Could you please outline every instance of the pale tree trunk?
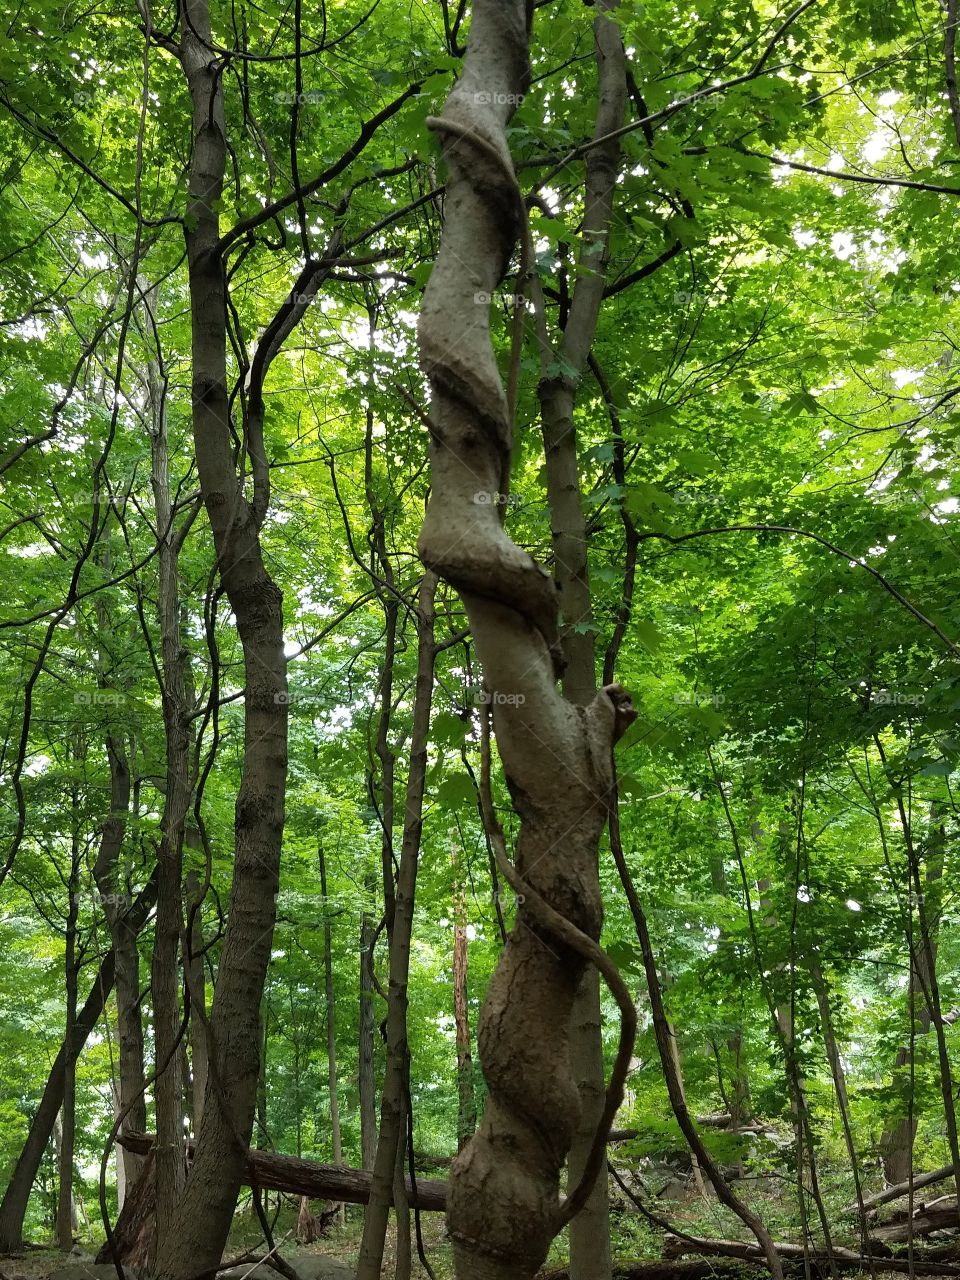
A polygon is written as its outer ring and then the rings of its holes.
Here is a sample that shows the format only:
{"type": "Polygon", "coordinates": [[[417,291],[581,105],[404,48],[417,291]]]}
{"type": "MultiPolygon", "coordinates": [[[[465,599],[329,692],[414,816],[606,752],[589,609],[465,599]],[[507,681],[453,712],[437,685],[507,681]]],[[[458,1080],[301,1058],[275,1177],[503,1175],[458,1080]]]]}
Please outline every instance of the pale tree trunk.
{"type": "MultiPolygon", "coordinates": [[[[729,1084],[725,1097],[731,1121],[730,1129],[735,1130],[750,1118],[751,1110],[749,1079],[743,1060],[743,1036],[742,1025],[738,1024],[727,1034],[726,1043],[730,1058],[729,1084]]],[[[709,863],[712,886],[715,894],[729,900],[731,896],[722,855],[712,855],[709,863]]],[[[727,932],[721,928],[719,938],[721,949],[727,942],[727,932]]],[[[718,1059],[718,1070],[722,1069],[718,1059]]]]}
{"type": "Polygon", "coordinates": [[[846,1075],[836,1037],[830,999],[830,991],[818,957],[815,953],[808,962],[811,979],[817,1001],[825,1050],[831,1071],[851,1173],[854,1183],[858,1212],[862,1251],[865,1255],[869,1253],[869,1228],[863,1200],[861,1166],[855,1143],[851,1120],[846,1075]]]}
{"type": "MultiPolygon", "coordinates": [[[[675,1089],[685,1111],[689,1112],[687,1101],[682,1059],[678,1037],[673,1022],[667,1019],[667,1031],[672,1075],[675,1081],[675,1089]]],[[[701,1197],[706,1199],[707,1193],[697,1152],[690,1148],[691,1170],[695,1187],[701,1197]]],[[[669,983],[665,975],[662,987],[664,991],[669,990],[669,983]]]]}
{"type": "Polygon", "coordinates": [[[152,365],[147,372],[151,406],[151,481],[158,534],[158,603],[166,764],[165,790],[158,855],[158,897],[151,976],[156,1075],[154,1087],[157,1142],[155,1155],[157,1250],[162,1252],[175,1225],[177,1206],[184,1188],[186,1170],[184,1148],[184,1054],[180,1037],[181,1015],[179,958],[183,913],[182,866],[186,819],[193,791],[191,779],[193,737],[188,716],[191,707],[188,652],[182,639],[178,560],[182,537],[174,530],[168,462],[168,434],[164,400],[159,388],[156,370],[152,365]]]}
{"type": "MultiPolygon", "coordinates": [[[[127,922],[127,901],[118,874],[119,857],[129,812],[130,796],[130,773],[124,745],[120,738],[112,736],[106,741],[111,777],[111,814],[104,823],[94,873],[110,932],[115,960],[115,978],[119,1067],[118,1111],[125,1113],[120,1130],[143,1131],[146,1121],[143,1027],[140,1011],[140,971],[137,930],[131,929],[127,922]]],[[[122,1170],[124,1185],[133,1186],[144,1163],[142,1157],[125,1150],[118,1144],[116,1148],[118,1171],[122,1170]]]]}
{"type": "MultiPolygon", "coordinates": [[[[919,949],[911,936],[911,963],[917,962],[917,974],[923,985],[923,995],[936,1040],[940,1083],[947,1139],[953,1165],[957,1201],[958,1223],[960,1225],[960,1134],[957,1123],[953,1072],[946,1040],[946,1021],[942,1010],[936,960],[938,918],[930,913],[920,863],[920,850],[915,843],[910,818],[911,805],[905,798],[902,783],[893,783],[892,787],[897,804],[907,855],[920,938],[919,949]]],[[[929,843],[934,852],[933,868],[941,867],[945,835],[932,812],[931,817],[931,837],[929,843]]],[[[887,763],[880,740],[876,738],[878,750],[885,767],[887,763]]]]}
{"type": "Polygon", "coordinates": [[[171,1228],[157,1251],[156,1274],[168,1280],[211,1272],[221,1261],[242,1180],[254,1117],[259,1072],[260,1007],[275,925],[287,760],[287,696],[281,594],[264,567],[258,532],[269,504],[269,477],[265,459],[253,449],[254,488],[252,502],[246,498],[234,462],[227,384],[226,279],[221,251],[218,208],[223,186],[227,152],[219,56],[212,47],[210,17],[206,0],[182,0],[179,54],[193,106],[193,141],[185,231],[191,308],[193,436],[200,484],[216,548],[220,580],[234,614],[244,656],[244,767],[235,806],[234,867],[229,913],[210,1018],[210,1076],[196,1150],[171,1228]]]}
{"type": "MultiPolygon", "coordinates": [[[[126,925],[128,901],[125,881],[121,876],[121,853],[131,807],[131,781],[127,747],[123,735],[108,729],[104,740],[110,775],[110,809],[102,825],[93,874],[112,943],[115,962],[119,1080],[116,1099],[117,1111],[124,1114],[121,1130],[143,1131],[146,1123],[144,1048],[140,1002],[140,971],[137,933],[126,925]]],[[[125,681],[117,681],[111,672],[122,666],[122,656],[111,651],[123,642],[113,635],[113,621],[104,594],[98,593],[93,600],[98,632],[98,686],[123,696],[125,681]]],[[[120,1189],[135,1182],[142,1167],[142,1158],[117,1144],[115,1148],[118,1174],[118,1200],[122,1198],[120,1189]]],[[[106,577],[110,576],[109,548],[102,547],[102,565],[106,577]]],[[[135,753],[135,741],[130,750],[135,753]]]]}
{"type": "Polygon", "coordinates": [[[453,889],[454,905],[453,994],[457,1064],[457,1084],[458,1106],[457,1141],[459,1153],[476,1130],[477,1118],[474,1084],[468,997],[468,952],[467,917],[463,882],[459,872],[459,833],[455,829],[450,831],[454,881],[453,889]]]}
{"type": "MultiPolygon", "coordinates": [[[[189,991],[191,1006],[190,1039],[192,1090],[192,1129],[194,1134],[198,1134],[202,1124],[203,1110],[208,1080],[208,1051],[206,1027],[206,987],[204,963],[202,952],[203,943],[201,906],[202,900],[200,878],[194,870],[187,873],[185,885],[191,925],[190,930],[189,991]]],[[[198,848],[199,837],[196,827],[188,823],[185,833],[185,842],[188,848],[198,848]]]]}
{"type": "MultiPolygon", "coordinates": [[[[601,308],[609,254],[609,239],[620,160],[619,140],[615,137],[588,150],[585,160],[584,216],[580,237],[577,283],[557,351],[549,340],[542,300],[534,294],[538,312],[541,376],[538,384],[558,599],[564,625],[561,637],[564,660],[563,693],[570,701],[586,707],[596,694],[595,650],[588,566],[586,526],[581,494],[574,409],[577,388],[587,365],[601,308]]],[[[592,964],[584,972],[573,1007],[570,1030],[571,1062],[581,1100],[580,1120],[569,1152],[569,1186],[580,1181],[603,1110],[605,1099],[599,974],[592,964]]],[[[599,0],[593,25],[598,79],[598,101],[593,138],[606,138],[624,123],[627,100],[626,59],[618,27],[609,15],[619,0],[599,0]]],[[[609,1280],[612,1268],[606,1160],[586,1204],[570,1225],[570,1280],[609,1280]]]]}
{"type": "Polygon", "coordinates": [[[76,1107],[76,1065],[78,1054],[76,1043],[77,997],[77,972],[76,955],[78,908],[79,851],[77,835],[74,830],[72,841],[71,873],[68,879],[68,905],[65,941],[65,979],[66,1009],[64,1043],[68,1048],[65,1061],[64,1085],[60,1124],[60,1139],[58,1155],[59,1181],[57,1207],[57,1244],[62,1251],[69,1252],[73,1245],[74,1227],[74,1208],[73,1185],[76,1107]]]}
{"type": "Polygon", "coordinates": [[[607,687],[584,708],[563,699],[555,685],[560,658],[557,591],[549,575],[506,536],[495,496],[507,490],[512,448],[511,414],[490,341],[489,315],[476,298],[497,291],[523,226],[524,210],[503,131],[529,79],[527,13],[519,0],[477,0],[462,75],[449,95],[441,119],[431,121],[443,144],[448,170],[446,217],[438,259],[424,296],[419,328],[421,360],[431,384],[431,497],[419,545],[422,559],[461,592],[492,701],[500,757],[521,825],[515,851],[517,882],[527,886],[480,1015],[478,1046],[489,1094],[481,1126],[451,1166],[449,1218],[458,1280],[518,1280],[535,1275],[564,1219],[558,1207],[561,1171],[579,1122],[580,1101],[570,1059],[569,1023],[587,954],[557,936],[551,908],[588,938],[598,938],[602,919],[596,860],[612,789],[612,746],[633,712],[620,689],[607,687]]]}
{"type": "MultiPolygon", "coordinates": [[[[17,1252],[22,1245],[24,1220],[31,1190],[52,1135],[63,1103],[69,1045],[65,1039],[53,1063],[39,1103],[31,1121],[27,1137],[0,1205],[0,1252],[17,1252]]],[[[74,1022],[73,1055],[78,1055],[101,1015],[114,984],[115,974],[115,953],[112,946],[101,963],[86,999],[74,1022]]],[[[124,916],[124,928],[134,939],[142,927],[155,901],[156,877],[155,872],[124,916]]]]}
{"type": "MultiPolygon", "coordinates": [[[[885,1181],[890,1185],[907,1181],[911,1173],[913,1148],[919,1120],[915,1110],[911,1109],[911,1114],[902,1116],[884,1131],[879,1144],[885,1181]]],[[[923,949],[915,948],[910,970],[908,993],[908,1013],[916,1028],[911,1040],[928,1035],[932,1025],[930,1006],[923,994],[930,990],[930,978],[923,949]]],[[[936,842],[926,862],[925,879],[928,886],[934,885],[942,878],[943,864],[942,844],[936,842]]],[[[897,1053],[894,1065],[895,1076],[911,1065],[911,1049],[905,1045],[897,1053]]],[[[938,922],[934,919],[930,924],[930,950],[932,957],[936,961],[938,922]]],[[[936,823],[936,816],[932,813],[931,822],[936,823]]]]}
{"type": "MultiPolygon", "coordinates": [[[[357,1280],[379,1280],[390,1206],[403,1184],[403,1153],[406,1137],[406,1105],[408,1052],[406,1014],[412,929],[422,826],[433,677],[437,654],[434,633],[434,602],[438,578],[428,571],[421,580],[417,606],[418,656],[400,861],[396,881],[387,898],[393,901],[392,919],[388,917],[389,959],[389,987],[386,1031],[387,1047],[386,1069],[381,1101],[379,1134],[370,1193],[358,1261],[357,1280]]],[[[407,1205],[397,1204],[398,1233],[403,1232],[407,1205]]]]}
{"type": "MultiPolygon", "coordinates": [[[[324,961],[325,1005],[328,1075],[329,1115],[333,1164],[342,1164],[342,1150],[339,1108],[337,1073],[335,998],[332,962],[332,930],[328,898],[325,854],[321,843],[318,848],[321,888],[324,905],[324,961]]],[[[342,1224],[344,1220],[344,1209],[341,1204],[338,1218],[342,1224]]]]}

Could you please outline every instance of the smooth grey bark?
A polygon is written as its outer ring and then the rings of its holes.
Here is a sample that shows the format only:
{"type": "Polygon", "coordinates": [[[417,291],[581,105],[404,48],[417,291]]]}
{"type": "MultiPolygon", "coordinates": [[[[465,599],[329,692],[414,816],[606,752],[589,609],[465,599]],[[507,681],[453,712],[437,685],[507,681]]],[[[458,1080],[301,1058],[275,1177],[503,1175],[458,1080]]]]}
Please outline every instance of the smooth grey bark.
{"type": "MultiPolygon", "coordinates": [[[[191,1058],[191,1114],[193,1134],[198,1133],[201,1126],[209,1072],[206,1025],[207,1017],[206,982],[202,951],[203,942],[201,904],[202,885],[196,871],[189,871],[186,877],[185,886],[191,925],[190,931],[189,992],[191,1007],[190,1040],[191,1058]]],[[[195,827],[188,823],[185,834],[185,843],[189,849],[199,845],[199,837],[195,827]]]]}
{"type": "MultiPolygon", "coordinates": [[[[110,935],[115,961],[116,1017],[119,1065],[119,1079],[116,1097],[117,1109],[125,1115],[121,1128],[139,1130],[146,1126],[144,1046],[140,1001],[140,968],[137,931],[128,928],[126,908],[129,904],[125,879],[121,874],[121,857],[130,811],[132,789],[127,744],[122,733],[108,726],[104,741],[110,776],[110,809],[103,822],[93,875],[110,935]]],[[[99,668],[98,683],[104,690],[113,687],[122,697],[123,691],[111,675],[111,668],[119,666],[110,651],[123,643],[114,635],[113,620],[103,593],[93,597],[98,631],[99,668]]],[[[142,1158],[117,1144],[118,1188],[135,1184],[142,1165],[142,1158]]],[[[103,546],[104,568],[109,577],[109,552],[103,546]]]]}
{"type": "Polygon", "coordinates": [[[563,1219],[558,1208],[560,1173],[579,1120],[580,1102],[570,1065],[569,1018],[585,965],[583,953],[555,935],[551,908],[580,935],[596,940],[603,919],[595,865],[612,787],[612,745],[630,719],[629,701],[616,685],[603,689],[585,709],[568,702],[555,687],[560,655],[556,590],[550,576],[509,538],[502,526],[502,507],[492,497],[507,492],[514,426],[490,339],[488,310],[477,305],[476,296],[496,293],[524,225],[524,209],[503,130],[528,85],[528,11],[518,0],[477,0],[462,74],[446,101],[441,119],[429,121],[441,139],[447,164],[446,217],[439,255],[424,296],[419,325],[421,363],[431,383],[431,497],[419,543],[421,559],[461,593],[491,696],[499,751],[520,826],[515,855],[518,879],[529,887],[487,993],[477,1039],[489,1095],[480,1128],[451,1166],[449,1222],[458,1280],[524,1280],[537,1272],[563,1219]]]}
{"type": "MultiPolygon", "coordinates": [[[[408,1050],[406,1016],[413,915],[422,830],[430,716],[432,704],[433,676],[438,651],[434,635],[434,604],[437,582],[436,574],[427,571],[420,583],[417,607],[418,651],[409,760],[399,867],[392,892],[392,918],[388,918],[389,981],[386,1029],[387,1048],[386,1069],[381,1101],[379,1134],[370,1197],[365,1215],[357,1269],[357,1280],[379,1280],[390,1205],[403,1197],[403,1153],[406,1141],[406,1105],[408,1050]]],[[[409,1271],[409,1227],[405,1233],[399,1228],[409,1271]]],[[[398,1225],[407,1205],[397,1203],[398,1225]]]]}
{"type": "MultiPolygon", "coordinates": [[[[109,929],[115,960],[115,978],[119,1067],[118,1111],[125,1112],[122,1129],[142,1130],[146,1122],[143,1026],[140,1011],[140,973],[138,934],[127,925],[126,894],[119,876],[119,860],[129,812],[131,790],[129,765],[122,737],[110,734],[106,746],[110,769],[111,811],[103,825],[99,850],[93,871],[109,929]]],[[[134,1185],[142,1166],[142,1158],[116,1144],[117,1158],[126,1187],[134,1185]]]]}
{"type": "Polygon", "coordinates": [[[189,720],[189,657],[182,638],[178,561],[182,538],[174,528],[169,476],[167,423],[164,399],[160,393],[154,368],[149,375],[151,410],[151,481],[158,534],[158,603],[166,768],[158,854],[158,897],[151,972],[156,1077],[154,1084],[157,1142],[154,1158],[157,1251],[166,1248],[185,1181],[184,1128],[184,1062],[180,1032],[182,1018],[179,965],[183,907],[182,871],[185,823],[193,791],[191,779],[192,733],[189,720]]]}

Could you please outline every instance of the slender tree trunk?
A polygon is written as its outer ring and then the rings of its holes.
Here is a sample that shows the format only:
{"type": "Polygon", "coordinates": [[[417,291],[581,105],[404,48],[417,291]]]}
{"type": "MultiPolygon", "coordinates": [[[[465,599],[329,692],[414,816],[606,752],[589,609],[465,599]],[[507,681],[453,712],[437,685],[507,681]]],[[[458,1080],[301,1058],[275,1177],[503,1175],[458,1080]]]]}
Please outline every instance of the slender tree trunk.
{"type": "MultiPolygon", "coordinates": [[[[206,987],[204,963],[202,953],[203,939],[201,914],[198,900],[201,886],[197,873],[191,870],[186,877],[186,895],[188,906],[192,914],[192,927],[190,931],[190,978],[189,989],[191,1004],[190,1043],[191,1050],[192,1102],[192,1129],[195,1136],[201,1128],[208,1079],[208,1051],[206,1027],[206,987]],[[202,1007],[199,1011],[195,1006],[198,1000],[202,1007]]],[[[195,827],[188,824],[185,834],[187,847],[198,847],[198,834],[195,827]]]]}
{"type": "Polygon", "coordinates": [[[818,958],[815,954],[809,961],[809,969],[820,1015],[822,1035],[836,1095],[844,1138],[856,1195],[862,1251],[865,1255],[869,1252],[868,1235],[869,1229],[863,1201],[861,1167],[855,1144],[850,1115],[849,1098],[845,1071],[836,1038],[828,985],[818,958]]]}
{"type": "Polygon", "coordinates": [[[161,1252],[166,1249],[185,1182],[186,1169],[184,1151],[185,1046],[180,1034],[182,1016],[178,959],[183,918],[182,868],[186,819],[193,791],[191,780],[193,736],[187,714],[190,707],[188,654],[181,635],[181,615],[178,562],[180,542],[174,529],[168,466],[168,442],[165,406],[160,395],[152,393],[151,482],[160,541],[158,601],[162,679],[162,698],[166,753],[166,781],[158,856],[159,878],[151,977],[156,1071],[154,1089],[157,1141],[155,1156],[156,1198],[156,1247],[161,1252]]]}
{"type": "Polygon", "coordinates": [[[64,1043],[69,1046],[65,1060],[63,1097],[60,1125],[60,1141],[58,1154],[59,1184],[57,1208],[57,1244],[62,1251],[68,1252],[73,1248],[74,1225],[73,1185],[76,1107],[76,1065],[78,1054],[76,1030],[77,1012],[77,974],[76,951],[78,908],[77,898],[79,863],[76,834],[74,834],[72,872],[68,881],[69,894],[66,927],[65,967],[66,1011],[64,1043]]]}
{"type": "MultiPolygon", "coordinates": [[[[322,842],[318,848],[321,888],[324,904],[324,960],[325,1004],[330,1128],[333,1164],[342,1164],[342,1150],[338,1095],[335,1000],[332,959],[332,929],[327,890],[326,862],[322,842]]],[[[340,1222],[344,1221],[343,1205],[340,1206],[340,1222]]]]}
{"type": "MultiPolygon", "coordinates": [[[[374,1048],[375,1019],[374,1014],[373,946],[376,930],[374,918],[368,911],[364,911],[361,918],[360,941],[359,1055],[358,1078],[361,1137],[361,1167],[366,1170],[372,1170],[376,1154],[377,1141],[374,1048]]],[[[375,876],[368,879],[367,888],[372,897],[376,891],[375,876]]]]}
{"type": "MultiPolygon", "coordinates": [[[[126,1114],[120,1129],[142,1131],[146,1124],[144,1048],[140,1000],[140,974],[138,934],[126,924],[128,901],[125,882],[120,876],[120,859],[131,805],[131,782],[126,743],[122,734],[107,730],[105,745],[110,774],[110,811],[103,822],[93,874],[112,943],[115,962],[119,1080],[116,1102],[118,1110],[126,1114]]],[[[97,623],[100,673],[97,683],[106,690],[118,684],[111,674],[110,648],[123,642],[112,636],[113,622],[103,593],[93,597],[97,623]]],[[[118,1187],[134,1184],[142,1166],[142,1158],[117,1144],[118,1187]]],[[[109,556],[105,546],[103,567],[109,577],[109,556]]]]}
{"type": "MultiPolygon", "coordinates": [[[[745,1069],[743,1058],[743,1027],[738,1023],[727,1035],[726,1043],[730,1058],[729,1085],[726,1093],[728,1112],[731,1119],[731,1129],[736,1129],[750,1118],[751,1112],[749,1077],[745,1069]]],[[[714,894],[727,899],[731,897],[723,857],[714,855],[710,859],[710,874],[714,894]]],[[[726,932],[721,929],[719,937],[721,948],[726,944],[726,932]]]]}
{"type": "MultiPolygon", "coordinates": [[[[385,625],[384,648],[377,693],[379,712],[374,750],[380,768],[379,785],[372,762],[367,781],[372,804],[379,805],[381,832],[381,882],[384,904],[384,924],[389,945],[394,926],[395,908],[393,843],[395,759],[390,743],[390,729],[399,609],[392,561],[388,555],[385,536],[385,513],[376,493],[374,469],[374,409],[376,308],[368,293],[368,362],[365,415],[364,464],[365,495],[370,516],[371,579],[383,609],[385,625]]],[[[361,928],[360,1091],[362,1154],[364,1167],[375,1168],[379,1146],[376,1123],[373,996],[376,989],[373,948],[377,932],[372,920],[365,917],[361,928]]],[[[376,898],[376,883],[372,876],[367,885],[371,897],[376,898]]],[[[374,1240],[379,1229],[374,1225],[374,1240]]]]}
{"type": "Polygon", "coordinates": [[[381,1100],[380,1125],[372,1183],[358,1261],[357,1280],[379,1280],[388,1218],[399,1161],[402,1178],[402,1153],[406,1140],[407,992],[414,907],[423,818],[429,727],[437,650],[434,637],[434,602],[437,585],[436,575],[425,572],[418,595],[418,658],[400,863],[393,895],[395,904],[389,939],[389,994],[387,1016],[387,1051],[386,1072],[381,1100]]]}
{"type": "Polygon", "coordinates": [[[477,0],[462,74],[447,99],[441,119],[430,121],[442,140],[448,170],[446,217],[439,255],[423,299],[419,330],[421,362],[431,382],[431,497],[419,543],[421,558],[461,592],[492,701],[499,752],[521,826],[516,848],[516,882],[528,887],[487,993],[477,1041],[489,1094],[480,1128],[451,1166],[449,1219],[458,1280],[519,1280],[536,1274],[563,1219],[558,1209],[560,1173],[579,1121],[579,1095],[570,1064],[569,1023],[589,948],[574,950],[573,936],[598,938],[603,914],[595,869],[612,786],[612,745],[633,711],[620,688],[609,686],[584,709],[561,697],[554,683],[560,662],[557,591],[549,575],[507,536],[494,495],[506,493],[512,450],[512,416],[490,342],[488,313],[476,304],[477,293],[495,294],[523,226],[523,204],[503,132],[529,79],[527,9],[519,0],[477,0]],[[575,928],[561,942],[551,908],[575,928]]]}
{"type": "MultiPolygon", "coordinates": [[[[667,1026],[668,1042],[671,1061],[671,1071],[678,1097],[682,1100],[682,1107],[689,1111],[687,1102],[682,1059],[676,1031],[672,1023],[668,1021],[667,1026]]],[[[691,1148],[690,1153],[692,1175],[696,1190],[701,1197],[706,1198],[707,1193],[697,1152],[691,1148]]]]}
{"type": "MultiPolygon", "coordinates": [[[[94,873],[110,932],[115,960],[115,978],[119,1064],[118,1110],[125,1114],[120,1130],[142,1131],[146,1123],[143,1027],[140,1011],[140,975],[138,931],[129,928],[125,908],[127,901],[117,874],[119,857],[129,811],[130,795],[130,774],[122,740],[110,736],[106,744],[111,773],[111,813],[104,824],[94,873]]],[[[125,1150],[118,1143],[116,1147],[118,1170],[125,1186],[135,1183],[142,1166],[142,1157],[125,1150]]]]}
{"type": "Polygon", "coordinates": [[[477,1119],[474,1085],[468,998],[468,945],[466,911],[463,883],[459,873],[459,847],[458,832],[451,831],[454,868],[454,922],[453,987],[457,1066],[458,1115],[457,1132],[458,1152],[462,1150],[475,1131],[477,1119]]]}
{"type": "MultiPolygon", "coordinates": [[[[565,626],[561,636],[565,663],[563,691],[568,700],[586,707],[596,694],[595,649],[588,567],[586,525],[581,495],[574,409],[577,388],[587,365],[601,307],[609,253],[609,237],[620,159],[619,142],[615,137],[589,149],[585,162],[584,217],[580,240],[578,279],[557,353],[549,342],[541,300],[538,306],[541,355],[540,401],[556,579],[560,609],[565,626]]],[[[603,1110],[605,1098],[599,973],[588,965],[578,989],[571,1018],[571,1062],[581,1100],[580,1120],[569,1152],[569,1181],[572,1188],[581,1178],[603,1110]]],[[[598,79],[598,99],[594,139],[606,138],[623,124],[627,101],[626,61],[618,25],[609,15],[619,0],[599,0],[593,25],[598,79]]],[[[605,1161],[587,1203],[570,1224],[570,1280],[609,1280],[612,1269],[606,1165],[605,1161]]]]}
{"type": "MultiPolygon", "coordinates": [[[[908,1180],[912,1166],[912,1156],[919,1120],[915,1110],[911,1108],[912,1114],[900,1116],[884,1132],[879,1143],[885,1180],[890,1185],[908,1180]]],[[[932,1025],[931,1007],[923,995],[930,989],[930,976],[926,971],[926,961],[922,947],[915,950],[910,970],[907,1005],[911,1018],[916,1009],[916,1026],[912,1040],[928,1035],[932,1025]]],[[[936,884],[942,876],[943,866],[942,847],[936,846],[933,857],[927,860],[925,878],[928,888],[936,884]]],[[[911,1064],[911,1050],[905,1045],[898,1050],[894,1064],[894,1078],[911,1064]]],[[[933,919],[930,930],[930,949],[933,960],[936,961],[938,922],[933,919]]]]}
{"type": "MultiPolygon", "coordinates": [[[[30,1194],[63,1103],[68,1046],[65,1040],[54,1060],[38,1106],[31,1121],[27,1137],[0,1205],[0,1252],[16,1252],[23,1244],[23,1225],[30,1194]]],[[[115,980],[115,954],[112,947],[104,957],[87,997],[75,1020],[73,1055],[78,1055],[102,1014],[115,980]]],[[[156,889],[156,871],[125,914],[124,927],[134,938],[142,927],[155,901],[156,889]]]]}

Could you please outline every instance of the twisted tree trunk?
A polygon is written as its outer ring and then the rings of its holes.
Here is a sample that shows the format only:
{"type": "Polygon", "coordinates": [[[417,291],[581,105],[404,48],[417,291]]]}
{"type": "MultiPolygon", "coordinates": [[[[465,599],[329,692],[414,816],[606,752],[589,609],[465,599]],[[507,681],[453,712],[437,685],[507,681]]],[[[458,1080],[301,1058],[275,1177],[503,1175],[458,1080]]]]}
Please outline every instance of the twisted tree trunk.
{"type": "Polygon", "coordinates": [[[585,707],[573,706],[556,689],[559,661],[557,592],[548,574],[509,538],[501,524],[502,505],[493,496],[507,492],[513,426],[489,336],[488,298],[502,282],[525,215],[503,130],[528,84],[528,16],[522,0],[477,0],[463,73],[447,100],[442,118],[429,122],[441,136],[448,168],[446,218],[439,257],[425,294],[419,328],[421,360],[432,387],[432,494],[419,544],[422,560],[462,593],[491,697],[500,755],[520,824],[515,854],[517,870],[532,891],[521,903],[482,1010],[477,1044],[489,1094],[481,1126],[451,1167],[449,1222],[459,1280],[523,1280],[536,1274],[563,1219],[558,1209],[559,1175],[579,1121],[579,1097],[570,1066],[569,1025],[572,1005],[585,968],[584,957],[552,932],[541,899],[595,940],[603,920],[595,863],[612,785],[612,745],[633,714],[619,687],[607,686],[585,707]]]}

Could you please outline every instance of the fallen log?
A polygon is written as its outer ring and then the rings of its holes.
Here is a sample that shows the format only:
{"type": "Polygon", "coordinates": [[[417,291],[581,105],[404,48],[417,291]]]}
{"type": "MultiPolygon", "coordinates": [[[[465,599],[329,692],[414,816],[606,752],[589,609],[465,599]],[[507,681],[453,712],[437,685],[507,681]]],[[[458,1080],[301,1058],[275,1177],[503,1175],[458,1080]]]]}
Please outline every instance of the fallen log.
{"type": "Polygon", "coordinates": [[[960,1212],[955,1196],[946,1196],[916,1207],[912,1216],[903,1211],[890,1221],[871,1228],[871,1239],[884,1245],[907,1242],[911,1237],[924,1237],[936,1231],[960,1228],[960,1212]]]}
{"type": "MultiPolygon", "coordinates": [[[[254,1149],[250,1149],[245,1182],[263,1189],[281,1191],[300,1196],[365,1205],[369,1201],[372,1173],[347,1166],[321,1163],[254,1149]]],[[[416,1192],[410,1178],[406,1176],[407,1194],[411,1208],[446,1212],[448,1184],[444,1181],[416,1178],[416,1192]]],[[[124,1148],[139,1154],[147,1154],[153,1146],[154,1136],[149,1134],[127,1133],[117,1138],[124,1148]]],[[[187,1158],[193,1157],[193,1140],[187,1143],[187,1158]]]]}
{"type": "Polygon", "coordinates": [[[696,1116],[696,1124],[701,1127],[714,1128],[737,1134],[761,1134],[772,1127],[768,1125],[754,1119],[742,1119],[735,1125],[731,1116],[727,1113],[711,1113],[696,1116]]]}
{"type": "MultiPolygon", "coordinates": [[[[891,1186],[875,1194],[864,1198],[863,1207],[868,1211],[888,1202],[908,1195],[911,1183],[906,1181],[891,1186]]],[[[924,1174],[917,1175],[911,1180],[915,1191],[945,1180],[953,1176],[954,1166],[950,1164],[924,1174]]],[[[846,1207],[846,1212],[854,1213],[858,1212],[858,1204],[852,1203],[846,1207]]]]}
{"type": "MultiPolygon", "coordinates": [[[[808,1263],[811,1269],[824,1276],[831,1274],[831,1265],[838,1270],[904,1272],[904,1259],[895,1257],[871,1255],[867,1257],[854,1250],[836,1246],[828,1253],[825,1249],[811,1248],[805,1252],[803,1246],[784,1242],[775,1242],[774,1247],[787,1268],[802,1268],[808,1263]]],[[[664,1260],[673,1259],[688,1254],[710,1257],[724,1257],[763,1265],[764,1259],[759,1246],[736,1241],[710,1239],[688,1236],[681,1237],[666,1235],[664,1241],[664,1260]]],[[[914,1259],[914,1275],[936,1275],[960,1277],[960,1267],[945,1262],[914,1259]]]]}
{"type": "MultiPolygon", "coordinates": [[[[721,1280],[725,1277],[735,1280],[741,1277],[765,1275],[761,1270],[734,1261],[702,1260],[651,1261],[645,1260],[614,1262],[612,1273],[613,1280],[721,1280]]],[[[541,1272],[536,1280],[570,1280],[569,1267],[561,1266],[541,1272]]]]}

